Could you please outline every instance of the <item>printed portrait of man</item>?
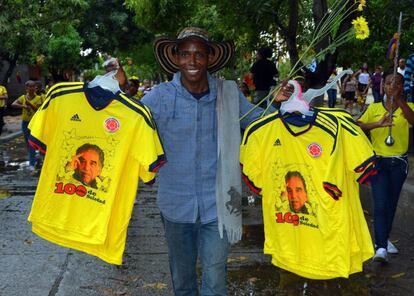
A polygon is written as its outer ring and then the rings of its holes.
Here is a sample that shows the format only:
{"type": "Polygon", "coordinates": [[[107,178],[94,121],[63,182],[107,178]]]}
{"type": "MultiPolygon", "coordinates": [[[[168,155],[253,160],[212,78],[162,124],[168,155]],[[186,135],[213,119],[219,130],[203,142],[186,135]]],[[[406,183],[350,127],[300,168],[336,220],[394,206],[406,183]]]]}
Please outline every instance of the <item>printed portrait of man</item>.
{"type": "Polygon", "coordinates": [[[76,155],[72,157],[72,160],[67,164],[66,169],[74,170],[73,178],[80,182],[84,185],[97,189],[97,179],[100,175],[102,171],[104,164],[104,153],[101,148],[96,145],[87,143],[79,147],[76,151],[76,155]]]}
{"type": "Polygon", "coordinates": [[[308,195],[305,181],[303,177],[300,172],[296,171],[290,171],[285,175],[286,193],[289,204],[291,212],[298,213],[309,214],[309,211],[307,207],[308,201],[308,195]]]}

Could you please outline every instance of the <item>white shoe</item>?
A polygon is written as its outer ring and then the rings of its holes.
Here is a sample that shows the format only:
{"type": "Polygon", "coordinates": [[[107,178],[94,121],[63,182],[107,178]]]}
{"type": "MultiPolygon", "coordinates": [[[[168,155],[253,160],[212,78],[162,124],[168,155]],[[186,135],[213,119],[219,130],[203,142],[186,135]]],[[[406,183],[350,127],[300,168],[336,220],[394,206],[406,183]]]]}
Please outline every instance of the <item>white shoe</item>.
{"type": "Polygon", "coordinates": [[[391,254],[397,254],[399,251],[398,250],[393,243],[389,240],[388,239],[387,246],[387,252],[391,254]]]}
{"type": "Polygon", "coordinates": [[[384,248],[378,248],[373,258],[373,261],[378,262],[387,263],[388,261],[388,257],[387,250],[384,248]]]}

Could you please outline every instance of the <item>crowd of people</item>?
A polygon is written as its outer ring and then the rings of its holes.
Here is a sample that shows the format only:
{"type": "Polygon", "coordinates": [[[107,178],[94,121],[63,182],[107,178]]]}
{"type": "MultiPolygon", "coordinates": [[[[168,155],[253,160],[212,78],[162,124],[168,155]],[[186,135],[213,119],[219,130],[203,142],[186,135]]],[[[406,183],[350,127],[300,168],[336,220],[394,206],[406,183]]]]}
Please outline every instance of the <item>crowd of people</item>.
{"type": "MultiPolygon", "coordinates": [[[[175,295],[198,295],[196,264],[199,258],[202,265],[201,295],[227,295],[226,280],[227,258],[231,244],[241,239],[240,187],[240,169],[238,161],[240,137],[239,131],[258,118],[264,110],[258,107],[241,121],[239,119],[265,98],[276,84],[278,72],[274,63],[269,60],[272,54],[267,47],[258,50],[257,61],[251,66],[249,78],[254,82],[242,81],[238,88],[230,83],[223,83],[211,74],[222,68],[233,56],[235,47],[230,43],[212,41],[205,30],[191,26],[181,31],[177,38],[157,39],[154,46],[157,60],[165,71],[174,77],[171,81],[161,83],[156,86],[146,78],[141,83],[138,77],[128,77],[125,93],[131,98],[147,106],[153,115],[168,161],[158,173],[159,188],[157,202],[161,214],[168,246],[171,275],[175,295]],[[231,102],[231,106],[226,105],[225,100],[231,102]]],[[[367,63],[328,90],[328,107],[336,107],[338,93],[344,100],[344,108],[354,115],[354,104],[358,104],[361,115],[358,121],[363,131],[370,132],[373,147],[378,157],[376,168],[379,173],[371,180],[374,203],[374,221],[376,252],[374,261],[388,261],[388,253],[399,252],[389,239],[398,200],[408,169],[407,155],[409,126],[414,123],[414,106],[403,97],[405,84],[403,75],[407,73],[405,59],[400,59],[397,75],[383,71],[381,66],[376,65],[374,73],[370,73],[367,63]],[[389,146],[383,142],[391,125],[394,130],[395,145],[389,146]],[[375,103],[367,105],[367,95],[371,88],[375,103]]],[[[78,150],[69,167],[74,171],[74,178],[85,184],[92,184],[102,166],[103,158],[90,147],[78,150]],[[87,169],[93,165],[96,170],[88,175],[87,169]]],[[[27,144],[29,135],[28,125],[35,112],[43,103],[45,96],[40,85],[33,81],[27,81],[25,85],[26,93],[14,101],[11,106],[22,109],[22,128],[27,144]]],[[[303,176],[293,171],[286,179],[287,196],[292,213],[307,213],[307,192],[303,176]]],[[[289,99],[293,90],[291,86],[283,83],[275,101],[280,102],[289,99]]],[[[34,148],[28,145],[30,169],[34,168],[36,160],[34,148]]],[[[0,110],[8,94],[0,87],[0,110]]],[[[334,81],[337,73],[335,68],[327,83],[334,81]]],[[[277,106],[271,108],[270,112],[276,111],[277,106]]]]}
{"type": "MultiPolygon", "coordinates": [[[[384,86],[385,80],[383,67],[380,65],[375,65],[373,73],[370,71],[367,63],[363,63],[362,67],[351,74],[345,76],[341,82],[334,86],[328,92],[328,107],[335,108],[338,98],[337,94],[339,89],[340,96],[343,101],[344,109],[348,111],[353,115],[359,115],[363,113],[371,102],[377,103],[382,101],[385,93],[384,86]],[[373,101],[367,101],[367,96],[370,90],[373,97],[373,101]],[[355,106],[357,106],[358,110],[355,110],[355,106]]],[[[406,68],[405,58],[400,58],[398,62],[397,72],[403,76],[405,81],[404,91],[406,94],[408,101],[412,101],[412,86],[411,69],[405,77],[406,70],[412,68],[412,66],[406,68]]],[[[336,69],[334,69],[327,83],[337,75],[336,69]]]]}
{"type": "MultiPolygon", "coordinates": [[[[336,82],[327,92],[327,106],[330,108],[341,106],[350,113],[355,116],[362,114],[366,109],[369,104],[373,102],[377,103],[382,101],[385,93],[384,86],[384,68],[380,65],[375,65],[374,70],[371,72],[367,63],[363,63],[360,69],[355,70],[352,74],[345,75],[341,80],[336,82]],[[367,100],[368,93],[372,94],[373,100],[367,100]]],[[[253,63],[249,73],[244,76],[239,84],[240,89],[247,99],[255,104],[261,103],[262,108],[268,105],[266,101],[261,102],[262,99],[269,96],[278,79],[278,71],[274,62],[268,59],[273,55],[269,48],[265,47],[259,49],[257,53],[257,60],[253,63]]],[[[408,101],[412,101],[414,88],[411,76],[413,71],[413,54],[408,59],[408,67],[406,64],[406,59],[400,58],[398,62],[397,72],[401,74],[404,78],[404,92],[408,101]],[[407,70],[407,75],[404,74],[407,70]]],[[[334,68],[326,83],[329,84],[338,75],[337,68],[334,68]]]]}

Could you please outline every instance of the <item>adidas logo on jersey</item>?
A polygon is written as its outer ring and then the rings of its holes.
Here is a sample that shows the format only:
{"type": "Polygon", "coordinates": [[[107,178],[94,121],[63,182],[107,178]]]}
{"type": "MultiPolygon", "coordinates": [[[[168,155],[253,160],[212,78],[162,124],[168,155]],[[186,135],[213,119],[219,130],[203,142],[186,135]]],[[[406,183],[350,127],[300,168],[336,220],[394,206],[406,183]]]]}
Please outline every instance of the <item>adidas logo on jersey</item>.
{"type": "Polygon", "coordinates": [[[273,145],[276,146],[281,146],[281,142],[279,138],[277,139],[276,140],[273,145]]]}
{"type": "Polygon", "coordinates": [[[76,114],[72,116],[70,120],[73,121],[79,121],[80,123],[81,120],[78,114],[76,114]]]}

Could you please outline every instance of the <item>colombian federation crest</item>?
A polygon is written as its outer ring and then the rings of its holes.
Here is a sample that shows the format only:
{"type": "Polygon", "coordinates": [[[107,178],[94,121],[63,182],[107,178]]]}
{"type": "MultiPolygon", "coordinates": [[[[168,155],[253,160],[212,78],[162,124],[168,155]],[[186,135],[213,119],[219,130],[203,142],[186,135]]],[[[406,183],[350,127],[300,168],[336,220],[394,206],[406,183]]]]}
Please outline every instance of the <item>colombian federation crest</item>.
{"type": "Polygon", "coordinates": [[[315,158],[319,157],[322,153],[322,148],[319,144],[314,142],[308,145],[307,149],[310,155],[314,158],[315,158]]]}
{"type": "Polygon", "coordinates": [[[119,122],[116,118],[112,117],[108,118],[104,121],[104,126],[106,130],[107,131],[111,133],[117,132],[118,131],[120,127],[120,123],[119,122]]]}

